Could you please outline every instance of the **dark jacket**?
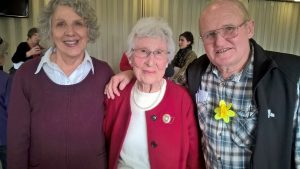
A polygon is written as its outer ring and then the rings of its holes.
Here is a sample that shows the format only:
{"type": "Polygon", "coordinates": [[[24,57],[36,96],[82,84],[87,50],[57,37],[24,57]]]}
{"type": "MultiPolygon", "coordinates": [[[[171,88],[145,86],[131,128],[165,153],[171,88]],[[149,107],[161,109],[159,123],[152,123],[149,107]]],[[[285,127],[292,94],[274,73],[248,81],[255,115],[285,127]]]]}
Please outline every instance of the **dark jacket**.
{"type": "MultiPolygon", "coordinates": [[[[254,47],[254,61],[253,84],[253,101],[258,109],[258,120],[256,128],[256,142],[253,148],[253,154],[251,160],[251,168],[258,169],[283,169],[295,168],[294,149],[293,151],[295,132],[293,126],[293,119],[296,109],[295,104],[298,96],[297,93],[297,82],[299,81],[300,71],[300,58],[294,55],[269,51],[265,50],[252,39],[250,41],[254,47]],[[269,118],[269,109],[276,116],[273,118],[269,118]]],[[[205,71],[210,62],[206,55],[203,55],[192,63],[187,70],[187,74],[189,89],[193,97],[201,84],[200,80],[202,75],[205,71]]]]}

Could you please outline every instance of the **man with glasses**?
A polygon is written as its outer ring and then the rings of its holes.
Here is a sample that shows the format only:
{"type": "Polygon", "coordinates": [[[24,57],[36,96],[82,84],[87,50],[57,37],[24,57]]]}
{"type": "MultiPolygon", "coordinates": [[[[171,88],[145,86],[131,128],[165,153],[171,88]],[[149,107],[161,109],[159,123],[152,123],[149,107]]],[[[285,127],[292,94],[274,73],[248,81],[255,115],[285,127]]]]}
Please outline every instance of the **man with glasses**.
{"type": "Polygon", "coordinates": [[[275,169],[299,168],[300,157],[299,104],[299,94],[300,58],[292,55],[267,51],[257,44],[252,38],[254,34],[254,23],[243,4],[237,0],[218,0],[212,2],[205,7],[200,16],[199,23],[200,34],[206,53],[191,64],[187,72],[189,89],[197,105],[197,113],[202,135],[202,145],[207,168],[223,168],[233,169],[242,168],[275,169]]]}
{"type": "MultiPolygon", "coordinates": [[[[188,87],[193,97],[197,107],[197,114],[202,136],[202,147],[207,168],[220,169],[245,169],[249,168],[260,169],[279,169],[300,168],[300,105],[299,101],[300,83],[300,57],[288,54],[266,51],[253,40],[254,30],[254,22],[250,17],[244,5],[239,0],[215,0],[208,4],[201,13],[199,20],[199,31],[206,53],[194,61],[187,70],[188,87]]],[[[127,81],[117,75],[108,86],[107,93],[119,94],[116,89],[117,81],[121,81],[120,90],[127,81]]]]}

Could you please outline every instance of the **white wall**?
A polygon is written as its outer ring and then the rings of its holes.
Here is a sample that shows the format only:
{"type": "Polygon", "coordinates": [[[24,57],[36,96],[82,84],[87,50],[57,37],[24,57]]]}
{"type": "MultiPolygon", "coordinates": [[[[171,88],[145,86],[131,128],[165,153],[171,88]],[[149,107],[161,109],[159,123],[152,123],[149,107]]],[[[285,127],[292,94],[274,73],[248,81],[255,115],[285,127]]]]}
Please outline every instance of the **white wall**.
{"type": "MultiPolygon", "coordinates": [[[[194,35],[195,40],[194,49],[199,56],[204,53],[198,32],[198,17],[200,12],[204,6],[209,0],[89,0],[95,9],[98,17],[98,21],[100,25],[100,37],[95,44],[88,45],[88,49],[91,55],[97,58],[108,62],[116,72],[119,71],[118,66],[121,55],[126,46],[126,38],[131,28],[138,19],[143,16],[163,16],[168,21],[174,32],[174,39],[177,43],[178,35],[185,31],[191,31],[194,35]]],[[[246,4],[256,23],[255,39],[264,47],[271,50],[280,51],[300,55],[300,3],[295,3],[279,2],[259,0],[241,0],[246,4]]],[[[37,21],[41,8],[50,0],[29,0],[30,4],[30,14],[28,18],[16,18],[0,17],[0,35],[10,43],[9,52],[11,58],[19,42],[26,40],[26,35],[29,28],[37,25],[37,21]]],[[[6,61],[5,70],[8,70],[11,65],[10,57],[6,61]]]]}

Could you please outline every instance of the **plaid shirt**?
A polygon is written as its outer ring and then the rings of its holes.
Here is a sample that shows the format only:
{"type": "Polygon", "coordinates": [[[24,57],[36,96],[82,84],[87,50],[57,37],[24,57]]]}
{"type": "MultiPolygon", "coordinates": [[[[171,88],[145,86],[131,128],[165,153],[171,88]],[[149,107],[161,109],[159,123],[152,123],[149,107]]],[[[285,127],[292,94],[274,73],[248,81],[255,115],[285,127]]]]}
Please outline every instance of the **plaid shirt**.
{"type": "MultiPolygon", "coordinates": [[[[251,59],[248,63],[243,71],[232,75],[229,79],[224,80],[217,69],[211,63],[208,67],[202,77],[201,86],[196,94],[196,100],[198,112],[198,119],[203,136],[202,137],[202,145],[207,168],[212,169],[245,169],[250,168],[250,163],[253,147],[255,144],[255,127],[257,123],[257,109],[252,100],[253,61],[254,57],[251,51],[251,59]],[[236,112],[236,117],[230,118],[230,122],[226,123],[222,120],[217,120],[214,118],[215,114],[214,109],[219,106],[219,100],[224,100],[227,104],[232,103],[232,110],[236,112]]],[[[298,98],[296,102],[296,107],[294,117],[295,140],[294,147],[296,169],[300,169],[300,98],[300,77],[296,88],[297,90],[298,98]]],[[[277,154],[281,152],[273,152],[277,154]]]]}
{"type": "Polygon", "coordinates": [[[204,148],[204,155],[207,168],[212,169],[214,168],[219,169],[234,169],[249,168],[250,160],[252,153],[252,146],[254,146],[255,141],[254,134],[257,121],[257,110],[252,101],[252,90],[253,68],[253,54],[245,69],[241,72],[233,75],[229,78],[225,80],[222,78],[218,71],[213,65],[209,65],[206,71],[202,77],[201,90],[199,89],[196,95],[196,99],[198,111],[198,117],[201,130],[203,131],[202,144],[204,148]],[[232,110],[236,112],[236,116],[230,119],[230,123],[226,123],[222,120],[215,120],[214,116],[215,114],[214,109],[219,106],[219,100],[224,100],[227,104],[232,103],[232,110]]]}

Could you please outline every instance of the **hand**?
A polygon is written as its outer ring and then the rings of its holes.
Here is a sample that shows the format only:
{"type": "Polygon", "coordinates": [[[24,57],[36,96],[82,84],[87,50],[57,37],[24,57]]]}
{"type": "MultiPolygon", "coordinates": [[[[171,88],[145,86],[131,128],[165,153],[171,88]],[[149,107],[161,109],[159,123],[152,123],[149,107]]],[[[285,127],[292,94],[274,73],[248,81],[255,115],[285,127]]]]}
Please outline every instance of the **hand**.
{"type": "Polygon", "coordinates": [[[39,54],[41,53],[41,49],[38,45],[30,49],[30,51],[28,51],[29,56],[28,54],[27,58],[28,57],[39,54]]]}
{"type": "Polygon", "coordinates": [[[107,95],[107,98],[112,99],[116,98],[115,97],[115,95],[120,96],[120,91],[124,89],[134,76],[133,72],[132,70],[128,70],[126,71],[120,72],[120,73],[115,75],[111,78],[109,82],[106,86],[105,89],[104,94],[107,95]]]}

